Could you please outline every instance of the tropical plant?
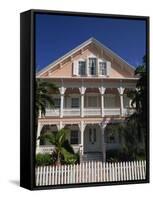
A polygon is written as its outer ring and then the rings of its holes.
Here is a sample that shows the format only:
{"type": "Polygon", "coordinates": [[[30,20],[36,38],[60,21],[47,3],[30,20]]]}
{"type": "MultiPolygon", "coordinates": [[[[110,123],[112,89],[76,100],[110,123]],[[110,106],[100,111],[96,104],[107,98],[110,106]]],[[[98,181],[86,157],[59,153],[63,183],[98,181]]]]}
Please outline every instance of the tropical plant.
{"type": "Polygon", "coordinates": [[[41,114],[45,115],[46,111],[46,107],[49,106],[47,107],[52,107],[54,106],[54,102],[51,95],[51,92],[54,92],[54,94],[57,90],[57,86],[54,84],[50,82],[42,80],[43,79],[37,79],[36,82],[36,99],[35,103],[36,107],[35,110],[36,108],[36,117],[38,117],[40,111],[41,113],[41,114]]]}
{"type": "Polygon", "coordinates": [[[51,154],[46,153],[44,154],[38,153],[36,156],[36,166],[48,165],[53,164],[53,160],[51,154]]]}
{"type": "Polygon", "coordinates": [[[56,164],[59,165],[64,161],[67,164],[72,164],[76,162],[77,158],[77,157],[74,153],[74,152],[70,146],[70,145],[67,140],[68,129],[64,129],[64,128],[55,133],[48,132],[38,138],[39,139],[47,139],[51,144],[55,146],[55,153],[57,157],[56,164]],[[66,143],[67,141],[67,145],[66,143]]]}
{"type": "Polygon", "coordinates": [[[145,57],[144,55],[142,64],[137,67],[135,71],[135,75],[139,78],[136,85],[136,90],[130,90],[127,95],[131,100],[132,98],[131,105],[135,111],[133,114],[128,117],[123,131],[124,141],[124,146],[123,148],[125,153],[132,159],[136,159],[140,157],[140,156],[144,158],[145,158],[145,143],[146,137],[147,117],[147,82],[146,63],[146,55],[145,57]],[[140,143],[142,132],[143,134],[143,142],[141,141],[140,143]]]}
{"type": "Polygon", "coordinates": [[[136,85],[136,90],[130,90],[128,93],[128,97],[130,97],[132,99],[131,104],[131,106],[135,108],[135,112],[131,115],[129,116],[128,120],[133,120],[137,121],[138,126],[143,127],[141,128],[146,128],[147,112],[147,81],[146,64],[146,55],[145,57],[144,55],[142,64],[137,67],[135,71],[135,75],[139,77],[139,78],[136,85]]]}

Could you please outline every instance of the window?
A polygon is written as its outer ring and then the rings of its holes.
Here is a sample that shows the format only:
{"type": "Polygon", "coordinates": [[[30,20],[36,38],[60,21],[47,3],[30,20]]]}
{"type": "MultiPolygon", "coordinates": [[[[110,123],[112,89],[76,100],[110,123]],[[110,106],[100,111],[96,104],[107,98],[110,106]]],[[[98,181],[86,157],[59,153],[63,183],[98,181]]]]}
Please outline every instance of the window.
{"type": "Polygon", "coordinates": [[[100,75],[107,75],[107,71],[106,62],[99,62],[99,71],[100,75]]]}
{"type": "Polygon", "coordinates": [[[54,107],[56,108],[60,108],[60,98],[54,98],[54,107]]]}
{"type": "Polygon", "coordinates": [[[98,103],[97,100],[97,96],[90,96],[86,97],[89,99],[87,99],[88,105],[87,107],[95,107],[93,108],[97,107],[98,103]]]}
{"type": "Polygon", "coordinates": [[[119,108],[119,104],[120,100],[119,101],[119,96],[115,94],[105,94],[104,99],[104,107],[107,108],[119,108]]]}
{"type": "Polygon", "coordinates": [[[86,73],[86,62],[84,61],[79,61],[79,75],[85,75],[86,73]]]}
{"type": "Polygon", "coordinates": [[[96,58],[89,58],[89,74],[92,75],[96,75],[96,72],[97,60],[96,58]]]}
{"type": "Polygon", "coordinates": [[[78,144],[78,138],[79,140],[78,135],[78,131],[76,130],[72,130],[71,132],[70,139],[70,143],[73,144],[78,144]]]}
{"type": "Polygon", "coordinates": [[[79,108],[79,98],[72,98],[71,101],[71,108],[79,108]]]}

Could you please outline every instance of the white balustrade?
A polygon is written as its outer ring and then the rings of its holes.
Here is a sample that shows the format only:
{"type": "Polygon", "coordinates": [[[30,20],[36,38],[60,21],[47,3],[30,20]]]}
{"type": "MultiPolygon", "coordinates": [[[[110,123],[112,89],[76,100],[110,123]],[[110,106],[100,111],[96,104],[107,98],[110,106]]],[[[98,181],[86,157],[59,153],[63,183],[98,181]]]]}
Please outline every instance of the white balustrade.
{"type": "Polygon", "coordinates": [[[110,116],[114,115],[112,116],[119,115],[120,115],[120,108],[108,108],[104,109],[104,114],[105,116],[109,116],[112,115],[110,116]]]}
{"type": "Polygon", "coordinates": [[[124,116],[128,116],[134,113],[135,110],[132,108],[124,108],[123,110],[123,114],[124,116]]]}
{"type": "MultiPolygon", "coordinates": [[[[81,116],[80,109],[81,108],[64,108],[63,111],[63,116],[81,116]]],[[[101,116],[101,108],[84,108],[84,116],[101,116]]],[[[104,108],[104,116],[114,116],[122,114],[120,112],[120,108],[104,108]]],[[[55,116],[59,117],[60,111],[59,113],[59,109],[47,109],[46,112],[45,116],[49,116],[53,117],[51,116],[57,117],[55,116]]],[[[124,108],[123,111],[123,116],[126,116],[131,115],[134,111],[134,109],[124,108]]]]}
{"type": "Polygon", "coordinates": [[[53,109],[46,109],[45,117],[46,116],[59,116],[59,109],[57,109],[51,108],[53,109]]]}
{"type": "Polygon", "coordinates": [[[100,116],[101,114],[101,108],[84,108],[84,116],[100,116]]]}
{"type": "Polygon", "coordinates": [[[63,115],[66,116],[80,116],[80,108],[67,108],[63,109],[63,115]]]}
{"type": "MultiPolygon", "coordinates": [[[[36,149],[36,153],[43,153],[41,154],[46,153],[50,153],[51,154],[54,150],[55,147],[52,145],[39,145],[41,146],[37,146],[36,149]]],[[[80,144],[76,145],[70,145],[72,146],[75,153],[77,153],[80,149],[80,144]]]]}
{"type": "Polygon", "coordinates": [[[54,148],[54,146],[48,145],[50,146],[46,145],[41,145],[37,147],[36,148],[36,153],[50,153],[51,154],[53,152],[54,148]]]}

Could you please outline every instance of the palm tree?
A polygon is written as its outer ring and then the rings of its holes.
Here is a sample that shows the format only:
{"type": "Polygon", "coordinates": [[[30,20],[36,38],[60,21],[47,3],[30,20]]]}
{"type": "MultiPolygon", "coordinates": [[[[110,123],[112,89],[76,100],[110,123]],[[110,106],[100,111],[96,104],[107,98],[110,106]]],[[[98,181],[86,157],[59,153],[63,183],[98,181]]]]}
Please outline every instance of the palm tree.
{"type": "Polygon", "coordinates": [[[51,144],[55,146],[55,153],[57,157],[57,159],[56,164],[59,165],[61,164],[62,157],[63,157],[65,162],[68,163],[75,163],[77,159],[75,154],[73,152],[72,154],[72,149],[70,153],[70,150],[71,148],[66,148],[65,144],[67,140],[68,129],[64,129],[64,128],[58,131],[59,132],[52,134],[54,133],[48,132],[38,138],[39,139],[47,139],[51,144]]]}
{"type": "Polygon", "coordinates": [[[137,80],[136,90],[134,91],[129,91],[128,96],[132,99],[131,106],[135,108],[135,112],[129,118],[129,120],[136,120],[139,126],[146,128],[147,110],[147,82],[146,65],[146,55],[145,57],[144,55],[142,64],[136,68],[135,73],[139,78],[138,82],[137,80]]]}
{"type": "Polygon", "coordinates": [[[41,79],[37,79],[36,82],[36,99],[35,103],[36,107],[36,119],[38,116],[40,111],[41,113],[41,114],[45,115],[46,111],[46,107],[48,106],[49,107],[53,107],[54,103],[53,99],[52,98],[50,93],[53,92],[55,93],[57,90],[57,86],[55,84],[45,81],[41,79]]]}
{"type": "Polygon", "coordinates": [[[135,112],[127,118],[127,123],[125,127],[124,133],[125,141],[125,147],[128,153],[132,155],[132,157],[134,157],[136,158],[138,154],[139,151],[143,149],[143,155],[145,155],[145,148],[147,120],[147,82],[146,63],[146,55],[145,57],[144,55],[142,64],[137,67],[135,71],[135,75],[139,77],[139,79],[137,82],[136,86],[136,90],[132,90],[128,92],[128,97],[132,99],[131,104],[131,105],[135,110],[135,112]],[[140,144],[139,141],[141,137],[141,133],[143,133],[144,141],[143,140],[143,145],[140,144]]]}

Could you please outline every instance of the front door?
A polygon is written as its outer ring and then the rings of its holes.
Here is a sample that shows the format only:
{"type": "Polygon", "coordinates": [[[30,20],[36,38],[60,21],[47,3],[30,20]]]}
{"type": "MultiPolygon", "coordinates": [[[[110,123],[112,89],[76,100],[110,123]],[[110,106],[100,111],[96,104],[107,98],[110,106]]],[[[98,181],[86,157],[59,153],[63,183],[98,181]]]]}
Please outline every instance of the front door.
{"type": "Polygon", "coordinates": [[[90,152],[99,152],[100,148],[99,150],[100,144],[100,140],[99,136],[97,127],[88,127],[85,132],[84,139],[84,149],[85,153],[90,152]]]}

